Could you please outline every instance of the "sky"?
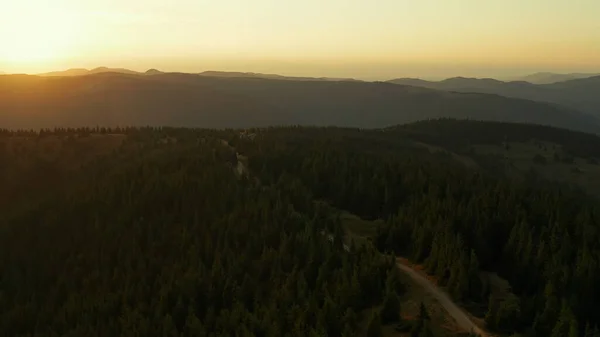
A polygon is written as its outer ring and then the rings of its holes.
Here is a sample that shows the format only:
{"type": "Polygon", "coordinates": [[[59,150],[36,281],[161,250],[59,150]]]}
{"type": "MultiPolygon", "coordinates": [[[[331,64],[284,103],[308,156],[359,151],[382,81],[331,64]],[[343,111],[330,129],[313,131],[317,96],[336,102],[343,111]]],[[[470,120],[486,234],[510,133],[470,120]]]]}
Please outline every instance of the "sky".
{"type": "Polygon", "coordinates": [[[600,72],[600,0],[233,0],[5,0],[0,7],[0,71],[7,73],[34,73],[71,68],[122,67],[140,71],[155,68],[165,71],[198,72],[208,70],[263,72],[300,76],[351,77],[365,79],[388,79],[398,77],[442,78],[455,76],[492,77],[500,78],[540,71],[567,72],[600,72]]]}

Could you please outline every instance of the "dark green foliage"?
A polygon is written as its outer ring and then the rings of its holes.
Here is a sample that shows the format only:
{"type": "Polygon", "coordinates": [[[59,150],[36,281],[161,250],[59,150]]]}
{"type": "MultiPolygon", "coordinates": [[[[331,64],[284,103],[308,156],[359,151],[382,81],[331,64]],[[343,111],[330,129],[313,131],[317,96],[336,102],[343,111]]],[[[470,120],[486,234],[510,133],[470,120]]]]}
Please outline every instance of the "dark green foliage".
{"type": "Polygon", "coordinates": [[[413,324],[412,326],[412,321],[403,321],[399,323],[394,325],[394,327],[395,331],[400,332],[406,333],[411,331],[413,324]]]}
{"type": "Polygon", "coordinates": [[[537,154],[533,157],[533,161],[535,164],[544,165],[548,162],[547,161],[545,157],[538,154],[537,154]]]}
{"type": "Polygon", "coordinates": [[[398,270],[394,269],[388,273],[386,280],[385,289],[387,293],[392,293],[400,294],[404,293],[405,289],[404,288],[404,284],[401,282],[398,270]]]}
{"type": "Polygon", "coordinates": [[[578,328],[578,324],[573,314],[570,309],[564,304],[558,319],[555,325],[550,336],[551,337],[579,337],[578,328]]]}
{"type": "Polygon", "coordinates": [[[586,326],[585,330],[584,337],[599,337],[600,335],[600,331],[597,326],[592,327],[589,323],[586,326]]]}
{"type": "Polygon", "coordinates": [[[566,155],[562,157],[562,162],[566,164],[573,164],[574,162],[574,157],[570,155],[566,155]]]}
{"type": "Polygon", "coordinates": [[[398,322],[400,319],[400,301],[397,294],[393,291],[387,293],[384,298],[383,302],[383,306],[381,310],[381,319],[383,324],[388,324],[398,322]]]}
{"type": "Polygon", "coordinates": [[[366,336],[369,337],[382,337],[382,333],[381,324],[382,324],[380,314],[377,312],[373,312],[370,318],[368,323],[366,336]]]}
{"type": "Polygon", "coordinates": [[[561,160],[560,156],[556,151],[553,156],[553,158],[554,162],[558,163],[558,162],[562,161],[561,160]]]}
{"type": "Polygon", "coordinates": [[[480,267],[477,255],[474,250],[471,250],[469,261],[469,266],[467,271],[468,293],[468,297],[472,298],[479,301],[483,300],[487,297],[486,290],[483,284],[479,275],[480,267]]]}
{"type": "MultiPolygon", "coordinates": [[[[101,154],[80,169],[69,171],[70,179],[61,179],[61,186],[47,185],[48,198],[5,200],[5,212],[0,213],[0,334],[8,336],[191,336],[304,336],[308,333],[335,336],[363,331],[357,324],[357,313],[381,304],[395,262],[365,245],[347,252],[342,244],[343,232],[333,213],[313,202],[313,197],[294,177],[282,175],[271,182],[261,182],[235,174],[235,152],[221,142],[229,132],[142,129],[127,131],[127,140],[114,151],[101,154]],[[332,233],[335,239],[330,242],[326,233],[332,233]],[[165,142],[170,136],[177,142],[165,142]]],[[[56,161],[49,166],[62,170],[56,161]]],[[[30,173],[22,170],[22,181],[30,173]]],[[[24,197],[36,191],[24,191],[24,197]]]]}
{"type": "Polygon", "coordinates": [[[433,332],[431,328],[430,319],[429,313],[427,311],[423,303],[420,304],[419,314],[411,330],[411,337],[433,337],[433,332]]]}
{"type": "Polygon", "coordinates": [[[488,302],[488,308],[486,313],[485,318],[486,327],[491,330],[495,330],[498,329],[496,324],[499,304],[497,299],[491,296],[490,295],[488,302]]]}
{"type": "Polygon", "coordinates": [[[406,144],[416,140],[457,150],[470,144],[497,144],[535,140],[558,143],[564,152],[581,157],[597,156],[600,152],[600,138],[591,135],[538,126],[466,121],[443,120],[416,123],[379,132],[332,129],[322,132],[317,129],[278,129],[263,133],[258,142],[238,142],[250,154],[250,166],[266,180],[284,173],[294,175],[318,198],[366,219],[384,219],[386,224],[377,229],[373,242],[382,251],[405,255],[422,264],[458,299],[486,303],[491,287],[478,276],[478,269],[496,271],[509,282],[516,297],[498,303],[489,320],[490,326],[510,333],[533,327],[550,335],[559,313],[551,311],[551,303],[565,300],[579,322],[600,323],[600,315],[594,304],[600,302],[600,294],[593,285],[600,283],[600,245],[600,216],[596,211],[597,200],[568,187],[547,183],[535,175],[526,180],[511,179],[502,174],[469,168],[442,154],[425,150],[420,151],[406,144]],[[544,298],[544,287],[554,283],[555,293],[552,298],[544,298]]]}
{"type": "Polygon", "coordinates": [[[420,305],[419,310],[418,321],[429,320],[430,318],[430,316],[423,302],[421,302],[420,305]]]}
{"type": "Polygon", "coordinates": [[[486,322],[487,322],[493,319],[493,323],[492,325],[496,330],[506,332],[511,332],[516,330],[519,326],[519,322],[521,315],[521,307],[519,298],[515,296],[511,296],[497,304],[497,308],[494,308],[491,314],[493,313],[493,315],[490,319],[486,315],[486,322]]]}
{"type": "MultiPolygon", "coordinates": [[[[533,336],[597,336],[600,271],[600,217],[597,200],[571,189],[533,179],[521,181],[481,168],[467,168],[449,155],[414,146],[415,142],[459,148],[473,144],[499,144],[533,139],[559,144],[564,152],[581,158],[598,157],[600,140],[593,136],[534,126],[444,120],[374,131],[331,128],[277,128],[236,131],[161,129],[120,129],[128,137],[124,143],[68,169],[14,145],[0,150],[1,159],[21,158],[27,165],[11,160],[0,168],[21,184],[5,189],[0,205],[0,332],[10,336],[59,335],[114,336],[118,335],[173,336],[231,335],[284,336],[353,335],[367,327],[355,324],[366,310],[382,306],[385,310],[365,323],[374,327],[395,319],[396,295],[404,291],[395,274],[394,260],[374,250],[369,244],[348,246],[338,208],[369,220],[382,219],[371,240],[381,252],[406,255],[423,264],[457,300],[484,303],[490,298],[490,283],[478,275],[481,270],[496,272],[510,283],[514,297],[491,298],[486,319],[489,328],[510,334],[517,332],[533,336]],[[238,165],[247,166],[250,174],[236,174],[238,165]],[[11,199],[13,190],[20,196],[11,199]]],[[[0,138],[23,137],[33,144],[44,144],[46,138],[58,136],[75,153],[77,145],[117,131],[97,129],[77,130],[45,130],[40,133],[4,132],[0,138]]],[[[414,337],[430,335],[432,326],[424,307],[412,333],[414,337]]]]}
{"type": "Polygon", "coordinates": [[[434,335],[433,331],[431,327],[431,324],[429,320],[425,320],[419,333],[417,336],[420,337],[434,337],[434,335]]]}

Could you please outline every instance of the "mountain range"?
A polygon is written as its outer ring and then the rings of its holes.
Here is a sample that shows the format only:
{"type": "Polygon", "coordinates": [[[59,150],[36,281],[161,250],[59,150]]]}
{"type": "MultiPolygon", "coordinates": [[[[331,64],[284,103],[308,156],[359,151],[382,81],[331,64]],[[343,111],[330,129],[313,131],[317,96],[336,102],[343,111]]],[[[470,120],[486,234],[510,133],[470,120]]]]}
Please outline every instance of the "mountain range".
{"type": "MultiPolygon", "coordinates": [[[[246,72],[207,71],[196,74],[201,76],[214,77],[241,78],[258,78],[284,80],[303,81],[315,81],[319,80],[324,81],[359,81],[351,78],[334,78],[322,77],[318,78],[310,77],[303,77],[285,76],[274,74],[269,74],[246,72]]],[[[156,69],[150,69],[145,72],[139,72],[127,69],[121,68],[98,67],[90,70],[83,68],[74,68],[63,71],[57,71],[38,74],[38,76],[43,76],[47,77],[52,76],[56,77],[61,76],[81,76],[104,73],[116,73],[136,75],[156,75],[164,73],[156,69]]]]}
{"type": "Polygon", "coordinates": [[[486,94],[451,92],[379,82],[305,80],[301,81],[268,79],[249,77],[217,77],[175,73],[158,73],[152,76],[107,72],[81,76],[46,76],[12,75],[0,77],[0,128],[31,128],[97,125],[102,126],[135,125],[209,127],[219,128],[282,125],[297,125],[342,126],[366,128],[379,128],[391,125],[443,117],[542,124],[596,133],[600,133],[600,127],[597,119],[572,109],[550,104],[486,94]]]}
{"type": "Polygon", "coordinates": [[[129,74],[142,74],[144,73],[137,72],[132,70],[121,68],[98,67],[90,70],[83,68],[74,68],[63,71],[57,71],[45,73],[37,74],[40,76],[80,76],[112,72],[116,73],[129,74]]]}
{"type": "Polygon", "coordinates": [[[548,84],[570,80],[587,78],[596,76],[600,76],[600,73],[571,73],[563,74],[548,72],[540,72],[520,77],[514,78],[513,81],[524,81],[529,82],[535,84],[548,84]]]}
{"type": "Polygon", "coordinates": [[[202,76],[217,77],[226,77],[231,78],[235,77],[240,78],[256,78],[271,79],[280,80],[303,81],[360,81],[355,79],[349,78],[335,78],[321,77],[317,78],[313,77],[303,77],[285,76],[274,74],[269,74],[246,72],[235,72],[213,71],[206,71],[198,74],[202,76]]]}
{"type": "Polygon", "coordinates": [[[489,78],[483,79],[456,77],[437,82],[406,78],[391,80],[390,83],[422,87],[447,91],[481,93],[496,94],[509,97],[533,100],[558,104],[585,112],[596,117],[600,117],[600,76],[571,80],[549,84],[535,84],[523,81],[519,81],[505,82],[489,78]]]}

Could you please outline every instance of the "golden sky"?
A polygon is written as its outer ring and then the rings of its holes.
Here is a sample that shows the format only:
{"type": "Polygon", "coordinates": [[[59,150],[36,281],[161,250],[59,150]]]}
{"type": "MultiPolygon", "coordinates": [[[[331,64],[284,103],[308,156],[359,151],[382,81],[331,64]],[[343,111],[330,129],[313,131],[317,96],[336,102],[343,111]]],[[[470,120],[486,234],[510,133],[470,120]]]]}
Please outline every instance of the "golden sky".
{"type": "Polygon", "coordinates": [[[167,71],[197,72],[207,70],[250,71],[312,76],[338,76],[385,80],[393,77],[506,76],[538,71],[575,72],[600,72],[600,0],[288,0],[5,0],[0,7],[0,71],[32,73],[78,67],[91,68],[99,66],[122,67],[138,70],[156,68],[167,71]]]}

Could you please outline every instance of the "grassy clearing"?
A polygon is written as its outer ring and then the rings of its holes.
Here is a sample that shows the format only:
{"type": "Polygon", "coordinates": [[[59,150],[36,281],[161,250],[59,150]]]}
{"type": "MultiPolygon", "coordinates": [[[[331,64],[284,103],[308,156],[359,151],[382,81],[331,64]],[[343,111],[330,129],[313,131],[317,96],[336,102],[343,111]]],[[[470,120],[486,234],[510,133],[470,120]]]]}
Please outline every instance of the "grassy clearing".
{"type": "Polygon", "coordinates": [[[446,149],[437,146],[416,141],[412,141],[413,145],[423,148],[427,149],[431,153],[442,153],[446,154],[450,156],[455,160],[465,165],[466,167],[475,169],[480,168],[476,161],[469,157],[464,155],[457,154],[446,149]]]}
{"type": "Polygon", "coordinates": [[[365,238],[372,238],[376,235],[377,227],[384,223],[382,220],[378,220],[372,221],[364,220],[357,216],[348,212],[344,211],[340,214],[340,219],[346,230],[350,232],[355,236],[359,236],[365,238]]]}
{"type": "Polygon", "coordinates": [[[565,153],[561,145],[545,142],[531,141],[524,143],[509,143],[505,146],[493,145],[475,145],[472,147],[475,154],[494,156],[507,165],[522,173],[533,171],[541,177],[548,180],[575,185],[593,195],[600,196],[600,164],[600,160],[587,158],[573,157],[565,153]]]}
{"type": "Polygon", "coordinates": [[[480,274],[485,277],[490,286],[491,295],[501,301],[506,299],[511,296],[515,296],[509,283],[506,279],[501,278],[500,276],[495,273],[484,272],[480,274]]]}

